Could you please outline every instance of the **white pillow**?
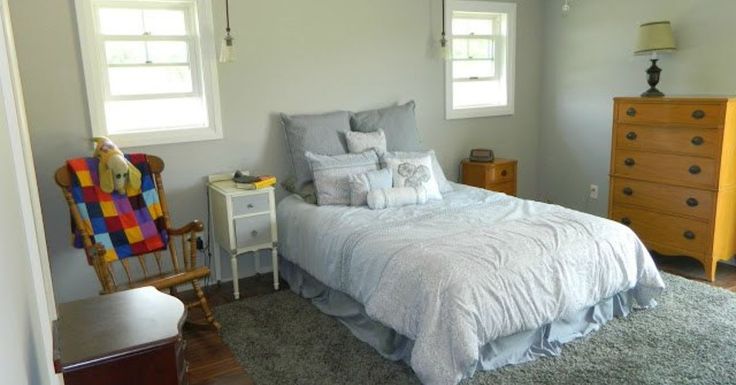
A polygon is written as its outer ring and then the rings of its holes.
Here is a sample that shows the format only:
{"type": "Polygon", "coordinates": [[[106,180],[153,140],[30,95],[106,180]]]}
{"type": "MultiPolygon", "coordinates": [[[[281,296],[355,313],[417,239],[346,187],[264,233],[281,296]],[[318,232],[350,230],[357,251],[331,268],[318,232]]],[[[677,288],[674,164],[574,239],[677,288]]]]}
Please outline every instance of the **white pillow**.
{"type": "Polygon", "coordinates": [[[387,143],[385,134],[382,129],[370,132],[363,132],[349,131],[345,133],[349,151],[351,153],[361,153],[370,150],[375,150],[379,156],[383,155],[387,150],[387,143]]]}
{"type": "MultiPolygon", "coordinates": [[[[448,181],[436,157],[434,150],[431,150],[423,152],[399,152],[401,151],[387,153],[386,155],[400,158],[421,157],[428,155],[432,157],[432,171],[439,187],[440,193],[444,194],[453,191],[453,187],[448,181]]],[[[384,160],[382,159],[382,167],[386,167],[384,160]]]]}
{"type": "Polygon", "coordinates": [[[397,157],[387,153],[383,158],[387,168],[391,169],[393,176],[393,187],[417,187],[421,186],[425,188],[427,192],[427,197],[431,200],[439,200],[443,199],[436,179],[433,172],[432,159],[429,154],[422,157],[410,156],[412,157],[397,157]]]}
{"type": "Polygon", "coordinates": [[[365,206],[367,203],[367,196],[370,191],[378,189],[391,188],[393,184],[392,173],[390,169],[381,169],[359,174],[354,174],[349,176],[350,190],[350,202],[351,206],[365,206]]]}

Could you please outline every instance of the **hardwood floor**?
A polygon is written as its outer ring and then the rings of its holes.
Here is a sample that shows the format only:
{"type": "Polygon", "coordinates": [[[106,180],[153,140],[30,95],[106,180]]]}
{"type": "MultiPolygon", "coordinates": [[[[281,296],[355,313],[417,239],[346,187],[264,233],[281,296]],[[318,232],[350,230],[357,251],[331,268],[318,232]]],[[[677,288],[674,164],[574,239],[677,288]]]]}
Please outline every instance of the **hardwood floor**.
{"type": "MultiPolygon", "coordinates": [[[[189,373],[190,385],[254,385],[253,381],[247,373],[247,368],[242,368],[230,350],[221,340],[218,334],[210,329],[186,328],[184,334],[187,341],[186,357],[189,363],[189,373]]],[[[655,261],[661,270],[686,277],[695,280],[705,282],[705,275],[702,267],[697,261],[684,257],[665,257],[654,255],[655,261]]],[[[268,294],[273,292],[272,283],[270,274],[264,274],[259,276],[240,279],[241,298],[268,294]]],[[[730,290],[736,291],[736,266],[721,263],[718,268],[716,281],[710,284],[730,290]]],[[[234,301],[232,299],[232,283],[222,283],[219,287],[214,285],[207,288],[206,292],[212,305],[216,306],[234,301]]],[[[282,281],[280,290],[287,290],[288,286],[282,281]]],[[[200,315],[193,312],[192,317],[196,319],[200,315]]],[[[182,293],[184,298],[191,293],[182,293]]]]}
{"type": "MultiPolygon", "coordinates": [[[[209,327],[192,327],[185,325],[184,336],[187,342],[186,358],[189,363],[189,385],[253,385],[254,383],[247,373],[247,369],[241,366],[231,351],[222,341],[219,335],[209,327]]],[[[240,280],[241,299],[261,295],[273,293],[272,280],[270,273],[258,276],[245,278],[240,280]]],[[[211,306],[217,306],[234,301],[232,283],[223,283],[218,286],[214,285],[207,287],[205,291],[211,306]]],[[[192,309],[191,320],[198,321],[203,318],[198,309],[192,309]]],[[[192,292],[184,292],[179,295],[185,299],[192,299],[192,292]]],[[[282,281],[280,290],[288,290],[288,285],[282,281]]]]}

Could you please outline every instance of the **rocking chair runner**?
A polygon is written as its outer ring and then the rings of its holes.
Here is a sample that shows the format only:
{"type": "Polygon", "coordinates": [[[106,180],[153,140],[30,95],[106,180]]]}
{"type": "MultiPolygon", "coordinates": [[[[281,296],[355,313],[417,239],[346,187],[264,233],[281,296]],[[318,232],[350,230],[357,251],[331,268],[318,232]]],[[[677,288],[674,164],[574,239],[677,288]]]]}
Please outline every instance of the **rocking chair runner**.
{"type": "Polygon", "coordinates": [[[81,233],[85,252],[93,267],[102,287],[101,294],[108,294],[123,290],[145,286],[152,286],[159,290],[168,290],[172,295],[176,295],[176,286],[190,283],[198,299],[188,304],[186,308],[201,307],[208,322],[219,331],[220,326],[214,317],[199,283],[202,278],[209,276],[210,272],[206,266],[196,266],[197,253],[196,242],[197,234],[203,232],[203,226],[197,219],[180,228],[171,228],[167,202],[161,179],[161,173],[164,168],[164,161],[156,156],[146,155],[147,160],[159,198],[168,237],[167,247],[170,258],[172,271],[165,271],[162,262],[162,251],[152,252],[157,272],[149,272],[146,260],[151,254],[134,257],[138,260],[143,277],[134,278],[135,273],[130,265],[129,258],[108,262],[104,257],[106,253],[105,246],[100,243],[92,243],[92,237],[85,229],[81,215],[69,188],[72,184],[72,175],[66,165],[59,168],[55,173],[55,181],[61,187],[71,213],[72,219],[81,233]],[[116,261],[123,267],[127,284],[117,284],[113,267],[116,261]],[[175,237],[181,240],[183,258],[179,258],[177,251],[175,237]]]}

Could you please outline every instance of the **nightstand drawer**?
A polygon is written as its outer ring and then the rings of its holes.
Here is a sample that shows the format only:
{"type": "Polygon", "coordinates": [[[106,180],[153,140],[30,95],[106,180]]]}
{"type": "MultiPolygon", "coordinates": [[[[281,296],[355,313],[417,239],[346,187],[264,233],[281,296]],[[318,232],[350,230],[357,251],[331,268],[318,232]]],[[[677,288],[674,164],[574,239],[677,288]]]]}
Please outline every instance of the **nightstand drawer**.
{"type": "Polygon", "coordinates": [[[233,216],[238,216],[251,214],[268,212],[270,211],[269,198],[269,194],[262,193],[264,194],[258,194],[242,196],[236,196],[232,197],[232,206],[233,216]]]}
{"type": "Polygon", "coordinates": [[[491,184],[511,182],[515,181],[516,176],[515,168],[516,170],[516,163],[508,163],[496,166],[485,169],[487,173],[486,178],[487,183],[491,184]]]}
{"type": "Polygon", "coordinates": [[[236,242],[236,248],[241,249],[258,245],[269,244],[273,243],[271,231],[271,215],[270,214],[258,215],[249,217],[234,219],[236,242]]]}

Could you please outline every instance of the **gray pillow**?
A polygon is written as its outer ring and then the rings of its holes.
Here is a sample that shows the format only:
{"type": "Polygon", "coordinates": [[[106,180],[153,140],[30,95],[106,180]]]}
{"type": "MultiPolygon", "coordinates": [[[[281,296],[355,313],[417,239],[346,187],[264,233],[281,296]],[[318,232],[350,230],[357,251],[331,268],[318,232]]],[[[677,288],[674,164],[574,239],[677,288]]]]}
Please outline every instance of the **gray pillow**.
{"type": "Polygon", "coordinates": [[[381,128],[376,131],[370,132],[355,132],[353,131],[346,133],[347,145],[350,153],[361,153],[372,149],[376,151],[379,157],[387,151],[386,137],[384,132],[381,128]]]}
{"type": "Polygon", "coordinates": [[[381,109],[360,112],[351,114],[350,121],[351,127],[353,131],[366,132],[371,132],[381,128],[385,131],[388,151],[422,151],[422,147],[419,138],[415,116],[415,102],[411,101],[403,105],[389,107],[381,109]]]}
{"type": "Polygon", "coordinates": [[[432,171],[437,182],[439,189],[442,194],[453,191],[453,187],[448,181],[436,157],[434,150],[429,151],[411,152],[401,152],[399,151],[387,153],[382,157],[382,166],[383,168],[387,167],[385,160],[385,156],[401,158],[420,158],[429,155],[432,161],[432,171]]]}
{"type": "Polygon", "coordinates": [[[380,169],[382,170],[377,170],[355,175],[350,175],[349,179],[350,187],[350,202],[351,206],[365,206],[367,203],[367,196],[370,191],[378,189],[391,188],[393,183],[392,174],[391,169],[380,169]]]}
{"type": "Polygon", "coordinates": [[[349,112],[340,111],[318,115],[281,115],[281,121],[285,134],[291,160],[293,172],[295,178],[294,185],[295,191],[300,191],[313,179],[308,161],[305,157],[305,151],[329,155],[347,154],[347,147],[345,137],[345,133],[350,131],[349,112]]]}
{"type": "Polygon", "coordinates": [[[379,160],[375,151],[369,151],[359,154],[346,154],[333,156],[316,154],[306,151],[305,156],[309,161],[314,178],[318,205],[350,205],[350,189],[349,176],[363,173],[379,169],[379,160]]]}

